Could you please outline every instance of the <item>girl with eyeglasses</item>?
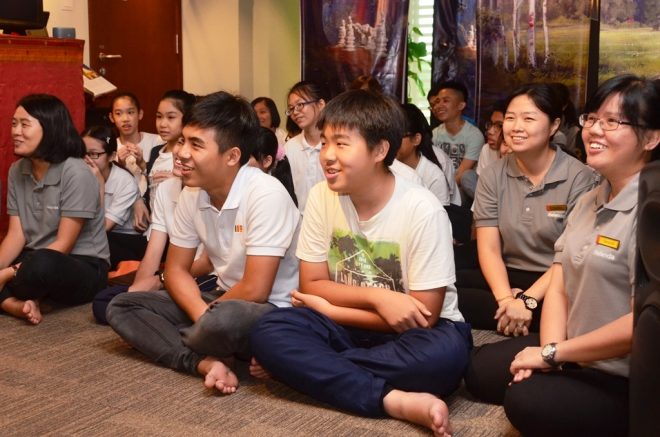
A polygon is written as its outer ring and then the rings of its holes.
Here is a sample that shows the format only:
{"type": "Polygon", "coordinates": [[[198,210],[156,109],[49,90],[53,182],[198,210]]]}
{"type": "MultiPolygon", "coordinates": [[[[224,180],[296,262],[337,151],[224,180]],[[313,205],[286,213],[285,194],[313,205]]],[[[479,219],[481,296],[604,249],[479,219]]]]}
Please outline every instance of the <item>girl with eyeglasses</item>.
{"type": "Polygon", "coordinates": [[[34,94],[22,98],[18,103],[12,119],[12,136],[15,154],[21,157],[9,169],[7,210],[9,214],[9,231],[0,245],[0,306],[5,312],[34,324],[40,323],[43,317],[40,302],[44,297],[63,305],[78,305],[91,301],[96,292],[105,286],[108,272],[109,250],[104,228],[103,207],[97,181],[83,160],[85,147],[73,124],[68,110],[62,101],[52,95],[34,94]]]}
{"type": "Polygon", "coordinates": [[[140,197],[140,191],[135,179],[131,173],[118,165],[114,164],[117,150],[117,140],[110,126],[95,126],[86,130],[82,135],[86,150],[85,161],[95,175],[99,184],[104,206],[104,225],[107,233],[110,250],[111,269],[115,269],[120,261],[141,259],[144,254],[146,243],[146,238],[133,228],[133,206],[140,197]]]}
{"type": "Polygon", "coordinates": [[[588,101],[580,121],[588,162],[603,178],[599,186],[582,196],[569,216],[565,231],[556,243],[550,283],[546,293],[539,338],[530,346],[515,338],[506,347],[489,346],[491,356],[490,369],[480,365],[481,374],[477,377],[494,398],[503,403],[508,418],[523,435],[619,436],[628,434],[628,374],[633,332],[633,315],[631,307],[635,270],[639,174],[647,162],[656,160],[660,135],[660,120],[655,112],[660,105],[660,79],[651,80],[633,75],[621,75],[605,81],[588,101]]]}
{"type": "Polygon", "coordinates": [[[321,132],[317,126],[319,116],[326,102],[324,93],[319,85],[309,81],[302,81],[295,84],[290,90],[288,94],[286,113],[303,132],[287,141],[285,145],[286,155],[290,163],[294,189],[300,210],[303,214],[310,189],[317,183],[325,179],[319,160],[321,145],[321,132]]]}

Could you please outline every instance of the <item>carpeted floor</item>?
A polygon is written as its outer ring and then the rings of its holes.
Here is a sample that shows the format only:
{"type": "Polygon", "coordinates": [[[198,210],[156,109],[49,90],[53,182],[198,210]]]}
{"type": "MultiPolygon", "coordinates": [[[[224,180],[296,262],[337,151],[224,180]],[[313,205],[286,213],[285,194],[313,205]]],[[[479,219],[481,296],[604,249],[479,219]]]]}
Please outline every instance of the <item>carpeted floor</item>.
{"type": "MultiPolygon", "coordinates": [[[[223,435],[252,436],[360,436],[400,436],[427,435],[426,429],[392,419],[365,419],[333,410],[274,381],[264,382],[249,377],[245,368],[240,369],[241,386],[235,395],[220,396],[204,388],[200,379],[153,365],[128,346],[108,327],[98,325],[93,322],[90,305],[56,310],[47,314],[41,325],[35,327],[0,313],[0,435],[7,436],[83,435],[132,436],[190,436],[223,435]]],[[[501,408],[471,401],[462,388],[448,399],[455,436],[517,436],[501,408]]],[[[489,332],[475,332],[476,344],[498,340],[497,336],[489,332]]]]}

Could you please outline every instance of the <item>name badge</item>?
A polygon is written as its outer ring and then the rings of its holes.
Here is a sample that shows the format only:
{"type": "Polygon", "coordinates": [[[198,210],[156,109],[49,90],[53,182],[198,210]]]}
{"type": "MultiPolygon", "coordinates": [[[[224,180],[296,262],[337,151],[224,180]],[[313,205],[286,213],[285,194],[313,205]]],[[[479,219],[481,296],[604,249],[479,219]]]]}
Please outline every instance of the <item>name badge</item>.
{"type": "Polygon", "coordinates": [[[546,206],[547,216],[553,218],[565,218],[567,210],[567,205],[565,204],[547,204],[546,206]]]}
{"type": "Polygon", "coordinates": [[[608,237],[602,235],[598,235],[597,237],[596,244],[610,248],[616,250],[618,250],[620,246],[620,241],[616,239],[608,237]]]}

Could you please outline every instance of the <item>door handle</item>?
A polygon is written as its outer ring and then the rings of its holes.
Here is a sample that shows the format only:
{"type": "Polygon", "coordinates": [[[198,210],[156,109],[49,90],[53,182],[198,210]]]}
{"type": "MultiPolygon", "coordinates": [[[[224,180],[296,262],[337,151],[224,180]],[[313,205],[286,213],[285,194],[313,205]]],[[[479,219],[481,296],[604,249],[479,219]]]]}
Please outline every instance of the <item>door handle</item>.
{"type": "Polygon", "coordinates": [[[102,60],[109,59],[121,59],[123,55],[119,54],[107,54],[103,52],[100,52],[99,55],[99,60],[104,61],[102,60]]]}

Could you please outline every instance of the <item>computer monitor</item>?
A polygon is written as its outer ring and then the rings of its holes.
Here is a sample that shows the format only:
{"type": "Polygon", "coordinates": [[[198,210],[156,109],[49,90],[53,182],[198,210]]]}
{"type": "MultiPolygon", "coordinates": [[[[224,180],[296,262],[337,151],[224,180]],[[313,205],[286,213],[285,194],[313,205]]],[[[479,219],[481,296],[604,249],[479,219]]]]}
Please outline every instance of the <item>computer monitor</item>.
{"type": "Polygon", "coordinates": [[[27,29],[39,29],[45,27],[49,17],[49,13],[43,11],[43,0],[2,0],[0,3],[0,28],[5,34],[14,33],[25,35],[27,29]]]}

